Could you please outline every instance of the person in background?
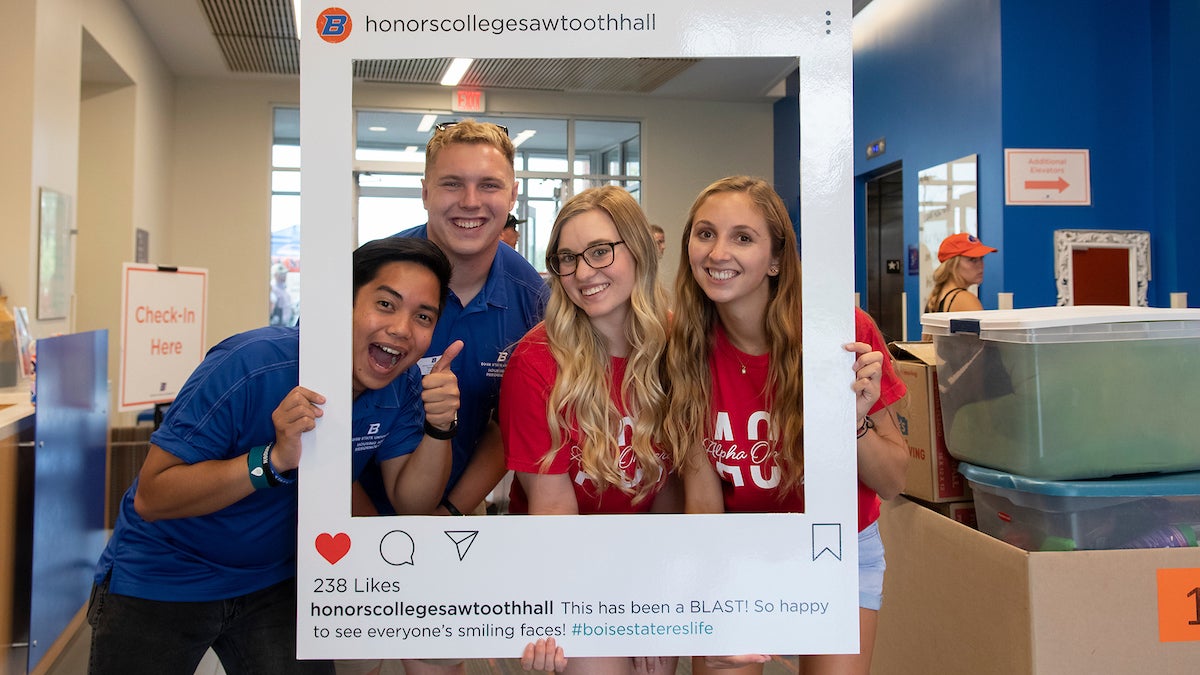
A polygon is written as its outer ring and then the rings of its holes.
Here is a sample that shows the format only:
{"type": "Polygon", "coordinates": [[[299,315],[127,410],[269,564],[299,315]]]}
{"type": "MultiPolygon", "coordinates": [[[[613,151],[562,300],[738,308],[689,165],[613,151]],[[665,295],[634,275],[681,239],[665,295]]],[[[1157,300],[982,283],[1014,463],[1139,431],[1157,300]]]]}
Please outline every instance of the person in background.
{"type": "MultiPolygon", "coordinates": [[[[635,199],[621,187],[607,186],[583,191],[564,204],[551,231],[546,257],[551,291],[545,321],[528,333],[515,348],[501,387],[500,425],[509,469],[515,472],[509,511],[537,515],[678,512],[683,504],[668,452],[657,441],[667,409],[659,368],[666,346],[669,319],[665,294],[657,280],[658,258],[646,219],[635,199]]],[[[576,658],[563,663],[561,649],[547,640],[526,647],[522,667],[580,673],[626,674],[636,672],[674,673],[678,658],[576,658]]]]}
{"type": "MultiPolygon", "coordinates": [[[[735,176],[717,181],[701,192],[688,215],[675,292],[675,318],[667,350],[667,371],[671,376],[665,435],[684,483],[686,512],[804,512],[804,481],[801,276],[795,233],[783,202],[769,184],[758,178],[735,176]],[[759,454],[734,451],[755,444],[748,435],[749,419],[768,419],[769,452],[759,454]],[[716,431],[717,416],[729,419],[723,434],[716,431]]],[[[877,527],[879,497],[890,498],[901,492],[906,476],[908,450],[891,408],[906,392],[904,384],[894,375],[882,337],[870,317],[855,308],[856,342],[844,346],[856,355],[848,385],[856,392],[861,654],[800,656],[801,672],[808,674],[868,674],[882,592],[884,551],[877,527]]],[[[693,673],[738,667],[738,673],[761,673],[767,655],[693,658],[693,673]]]]}
{"type": "Polygon", "coordinates": [[[657,254],[660,259],[665,254],[665,233],[662,227],[656,224],[650,224],[649,226],[656,245],[657,254]]]}
{"type": "MultiPolygon", "coordinates": [[[[190,376],[153,436],[145,464],[122,500],[114,532],[97,565],[88,618],[91,628],[90,675],[191,674],[211,646],[227,672],[264,674],[333,673],[332,663],[296,660],[296,563],[297,475],[303,433],[315,428],[326,398],[299,385],[299,327],[265,327],[230,337],[213,348],[190,376]]],[[[429,344],[450,279],[450,263],[436,247],[424,241],[384,239],[367,243],[354,252],[352,356],[352,437],[386,439],[378,445],[351,446],[355,468],[371,455],[381,464],[394,508],[400,513],[427,514],[437,505],[450,464],[450,446],[441,436],[453,425],[458,405],[457,383],[449,367],[461,344],[450,347],[441,367],[423,377],[416,363],[429,344]]]]}
{"type": "MultiPolygon", "coordinates": [[[[436,515],[484,514],[486,497],[507,473],[496,415],[501,379],[512,348],[542,317],[548,291],[544,281],[530,263],[508,245],[501,245],[500,235],[516,202],[518,190],[514,169],[515,150],[504,126],[467,119],[438,124],[426,148],[425,176],[422,182],[422,200],[428,215],[428,222],[393,236],[427,239],[447,255],[454,269],[446,305],[437,324],[424,365],[436,359],[453,343],[460,340],[466,345],[451,367],[458,378],[461,402],[453,441],[453,465],[439,504],[431,512],[436,515]]],[[[378,484],[378,471],[369,466],[355,495],[355,515],[371,515],[388,509],[378,484]]],[[[453,660],[429,661],[403,660],[406,675],[458,675],[466,673],[464,662],[453,660]]],[[[339,675],[377,674],[382,663],[376,659],[352,663],[338,661],[339,675]]],[[[388,663],[385,670],[393,670],[396,664],[388,663]]]]}
{"type": "Polygon", "coordinates": [[[283,263],[275,263],[272,267],[272,282],[270,288],[270,304],[269,325],[278,326],[291,326],[295,324],[294,304],[287,286],[288,270],[283,263]]]}
{"type": "Polygon", "coordinates": [[[523,219],[519,219],[514,215],[509,213],[501,233],[501,241],[516,250],[519,239],[519,232],[517,226],[527,221],[523,219]]]}
{"type": "Polygon", "coordinates": [[[968,288],[982,283],[984,272],[984,256],[998,249],[984,245],[976,236],[965,233],[958,233],[945,238],[939,246],[938,257],[940,264],[933,274],[933,289],[924,307],[924,312],[973,311],[983,309],[980,300],[968,288]]]}

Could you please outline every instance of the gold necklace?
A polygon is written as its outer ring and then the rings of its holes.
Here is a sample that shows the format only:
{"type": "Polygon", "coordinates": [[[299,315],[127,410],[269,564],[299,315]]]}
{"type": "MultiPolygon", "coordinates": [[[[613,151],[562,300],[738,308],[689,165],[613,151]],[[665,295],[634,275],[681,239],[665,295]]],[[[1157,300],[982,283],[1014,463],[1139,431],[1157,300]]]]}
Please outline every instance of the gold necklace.
{"type": "Polygon", "coordinates": [[[747,367],[742,361],[737,353],[736,348],[734,352],[735,358],[739,363],[741,375],[745,375],[747,372],[747,367]]]}
{"type": "Polygon", "coordinates": [[[746,375],[747,371],[747,367],[743,361],[741,360],[739,350],[733,345],[731,341],[729,346],[737,361],[740,367],[740,371],[742,375],[746,375]]]}
{"type": "Polygon", "coordinates": [[[747,367],[740,357],[741,350],[736,345],[727,332],[726,337],[730,350],[734,355],[739,364],[741,375],[747,375],[747,367]]]}

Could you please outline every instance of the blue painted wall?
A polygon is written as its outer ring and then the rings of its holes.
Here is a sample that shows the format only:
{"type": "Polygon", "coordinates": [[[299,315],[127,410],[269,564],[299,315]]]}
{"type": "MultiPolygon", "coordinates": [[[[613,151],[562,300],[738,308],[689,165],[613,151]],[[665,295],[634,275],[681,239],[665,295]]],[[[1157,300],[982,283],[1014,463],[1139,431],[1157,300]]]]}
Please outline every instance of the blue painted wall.
{"type": "MultiPolygon", "coordinates": [[[[979,226],[981,238],[1001,251],[988,257],[981,298],[985,307],[994,308],[997,292],[1014,292],[1017,307],[1055,304],[1052,236],[1056,229],[1138,229],[1152,232],[1150,304],[1165,307],[1171,291],[1188,291],[1192,305],[1200,303],[1200,269],[1189,255],[1200,248],[1200,215],[1181,201],[1200,184],[1197,163],[1185,161],[1187,133],[1200,119],[1200,62],[1187,38],[1200,32],[1200,3],[1193,0],[1105,3],[1088,0],[875,0],[854,19],[855,133],[859,241],[865,229],[861,184],[876,171],[899,160],[903,163],[905,242],[917,241],[917,173],[925,168],[972,153],[979,154],[979,226]],[[1085,148],[1091,151],[1092,206],[1004,206],[1003,153],[1003,148],[1085,148]],[[865,144],[885,136],[887,152],[876,159],[865,159],[865,144]]],[[[919,297],[916,277],[906,277],[911,335],[919,332],[919,297]]],[[[865,268],[859,263],[859,290],[865,285],[865,268]]]]}
{"type": "MultiPolygon", "coordinates": [[[[886,166],[902,161],[904,206],[904,238],[907,245],[915,245],[918,238],[917,174],[923,169],[972,154],[979,154],[979,229],[981,238],[1001,251],[990,255],[982,291],[985,297],[1004,289],[1005,242],[1002,225],[1002,203],[990,198],[1002,194],[1000,0],[874,0],[854,20],[854,76],[856,208],[855,225],[859,242],[857,288],[865,297],[865,216],[864,179],[886,166]],[[871,159],[865,157],[867,143],[886,137],[886,153],[871,159]]],[[[919,278],[905,274],[905,288],[908,295],[909,337],[919,335],[919,278]]]]}
{"type": "Polygon", "coordinates": [[[799,151],[800,134],[799,129],[799,70],[787,76],[785,96],[773,105],[773,120],[775,153],[773,158],[774,186],[786,205],[795,230],[799,239],[799,198],[800,194],[799,151]]]}
{"type": "Polygon", "coordinates": [[[1100,3],[1087,0],[1060,0],[1048,3],[1031,0],[1004,0],[1001,14],[1003,86],[1003,144],[1010,148],[1089,148],[1092,206],[1004,206],[1004,245],[1021,254],[1009,256],[1007,283],[1019,306],[1055,305],[1057,296],[1054,280],[1053,231],[1063,229],[1151,230],[1151,241],[1156,241],[1153,144],[1153,98],[1149,11],[1146,3],[1100,3]]]}
{"type": "Polygon", "coordinates": [[[1200,210],[1186,205],[1186,195],[1195,192],[1200,185],[1200,162],[1195,161],[1193,134],[1200,120],[1200,57],[1196,55],[1195,37],[1200,31],[1200,3],[1195,0],[1154,0],[1151,17],[1154,107],[1154,146],[1155,161],[1154,198],[1159,236],[1152,239],[1152,298],[1157,298],[1157,304],[1167,305],[1171,291],[1188,291],[1190,307],[1200,305],[1200,266],[1196,261],[1196,252],[1200,250],[1200,210]]]}

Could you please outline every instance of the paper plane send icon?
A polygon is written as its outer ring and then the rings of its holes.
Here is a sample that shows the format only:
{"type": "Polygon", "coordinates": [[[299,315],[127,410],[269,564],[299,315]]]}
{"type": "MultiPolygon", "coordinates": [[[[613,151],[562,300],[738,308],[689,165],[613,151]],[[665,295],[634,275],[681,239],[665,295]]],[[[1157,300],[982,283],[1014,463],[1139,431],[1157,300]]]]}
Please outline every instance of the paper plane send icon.
{"type": "Polygon", "coordinates": [[[456,546],[458,556],[460,561],[464,559],[466,554],[478,535],[479,531],[443,531],[456,546]]]}

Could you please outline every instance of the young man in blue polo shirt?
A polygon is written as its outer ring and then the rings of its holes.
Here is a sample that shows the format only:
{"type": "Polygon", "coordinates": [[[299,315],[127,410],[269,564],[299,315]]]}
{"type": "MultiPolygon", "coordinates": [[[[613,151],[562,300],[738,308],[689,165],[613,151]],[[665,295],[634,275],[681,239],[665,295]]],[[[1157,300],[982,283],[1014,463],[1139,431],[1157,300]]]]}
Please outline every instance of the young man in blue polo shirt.
{"type": "Polygon", "coordinates": [[[458,434],[453,442],[454,464],[438,514],[449,515],[475,512],[506,472],[498,427],[492,417],[497,405],[500,381],[511,347],[541,320],[548,292],[544,281],[532,266],[512,248],[501,243],[500,234],[517,199],[518,188],[513,169],[515,150],[505,128],[469,120],[439,125],[427,146],[422,198],[429,217],[427,224],[402,232],[397,236],[425,238],[439,246],[455,267],[446,306],[430,344],[429,355],[436,355],[456,339],[464,342],[464,351],[452,366],[462,391],[458,434]]]}
{"type": "MultiPolygon", "coordinates": [[[[297,476],[302,433],[315,429],[325,398],[299,385],[299,329],[267,327],[233,336],[212,349],[190,377],[151,440],[151,449],[140,474],[124,497],[113,536],[99,562],[88,618],[93,628],[90,674],[192,673],[209,646],[217,653],[227,673],[332,673],[332,663],[295,660],[297,476]]],[[[429,241],[388,239],[367,243],[354,252],[352,438],[371,437],[352,449],[355,474],[371,458],[380,464],[393,507],[399,513],[428,513],[439,503],[451,463],[449,442],[458,408],[458,383],[449,368],[462,345],[452,344],[427,376],[415,365],[427,349],[446,296],[451,269],[448,259],[429,241]]]]}
{"type": "MultiPolygon", "coordinates": [[[[396,237],[428,239],[447,255],[454,267],[449,296],[429,347],[430,359],[457,340],[464,342],[463,352],[453,363],[461,394],[457,434],[453,441],[453,466],[440,504],[433,513],[440,515],[461,515],[476,512],[506,473],[502,443],[495,418],[500,382],[511,349],[542,317],[549,291],[543,279],[525,259],[508,245],[503,245],[500,236],[519,192],[514,170],[515,149],[504,127],[468,120],[438,125],[427,146],[422,198],[428,214],[428,223],[399,233],[396,237]]],[[[404,660],[407,675],[450,675],[466,673],[462,662],[438,663],[404,660]]],[[[337,662],[340,675],[374,675],[379,673],[379,660],[337,662]]],[[[378,490],[366,479],[365,491],[356,490],[356,515],[372,513],[370,503],[357,501],[369,493],[379,505],[378,490]]]]}

